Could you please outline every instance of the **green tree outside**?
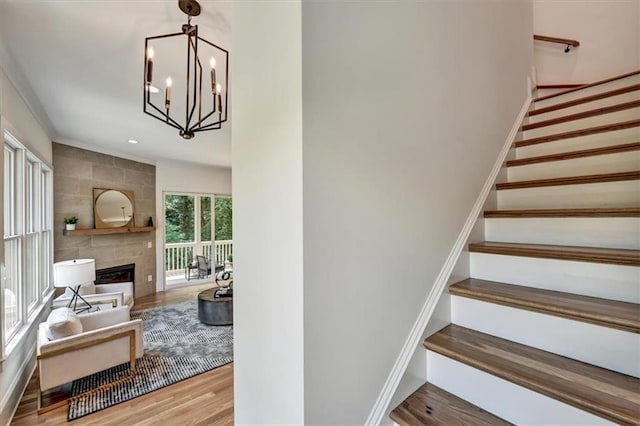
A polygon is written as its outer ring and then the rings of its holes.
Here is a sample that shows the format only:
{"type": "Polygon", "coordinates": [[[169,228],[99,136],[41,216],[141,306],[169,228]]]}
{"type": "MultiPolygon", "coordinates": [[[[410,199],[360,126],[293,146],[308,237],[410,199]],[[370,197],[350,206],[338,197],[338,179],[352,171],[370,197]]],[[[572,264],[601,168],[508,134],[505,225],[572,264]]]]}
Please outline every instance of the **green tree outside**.
{"type": "Polygon", "coordinates": [[[166,243],[172,243],[193,242],[195,237],[194,228],[194,219],[195,197],[190,195],[165,195],[165,233],[166,243]]]}
{"type": "MultiPolygon", "coordinates": [[[[212,214],[211,197],[206,196],[182,195],[170,194],[165,196],[165,236],[167,244],[176,243],[195,243],[195,211],[196,203],[200,203],[200,242],[211,241],[212,214]]],[[[214,207],[215,221],[215,240],[232,240],[232,199],[228,197],[215,197],[214,207]]],[[[175,263],[176,259],[167,259],[167,265],[175,263]]],[[[188,259],[177,259],[178,263],[188,261],[188,259]]]]}
{"type": "MultiPolygon", "coordinates": [[[[165,209],[166,243],[173,243],[194,242],[195,232],[194,216],[196,199],[200,200],[201,214],[200,222],[201,228],[201,241],[211,241],[211,197],[206,196],[198,197],[190,195],[165,195],[165,209]]],[[[215,197],[215,240],[232,240],[232,199],[228,197],[215,197]]]]}
{"type": "Polygon", "coordinates": [[[200,197],[201,203],[201,241],[211,241],[211,197],[205,196],[200,197]]]}
{"type": "Polygon", "coordinates": [[[233,240],[232,227],[232,197],[215,197],[215,240],[233,240]]]}

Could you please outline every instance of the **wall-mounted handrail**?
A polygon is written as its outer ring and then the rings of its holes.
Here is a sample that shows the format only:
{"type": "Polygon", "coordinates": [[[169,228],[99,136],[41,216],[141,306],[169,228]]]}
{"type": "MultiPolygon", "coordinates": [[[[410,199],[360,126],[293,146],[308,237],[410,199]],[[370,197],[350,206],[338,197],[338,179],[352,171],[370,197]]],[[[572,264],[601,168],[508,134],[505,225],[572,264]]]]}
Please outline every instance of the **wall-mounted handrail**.
{"type": "Polygon", "coordinates": [[[546,36],[534,34],[532,39],[539,41],[544,41],[548,42],[561,44],[566,45],[564,52],[567,53],[570,51],[570,47],[577,47],[581,44],[578,40],[562,38],[546,36]]]}

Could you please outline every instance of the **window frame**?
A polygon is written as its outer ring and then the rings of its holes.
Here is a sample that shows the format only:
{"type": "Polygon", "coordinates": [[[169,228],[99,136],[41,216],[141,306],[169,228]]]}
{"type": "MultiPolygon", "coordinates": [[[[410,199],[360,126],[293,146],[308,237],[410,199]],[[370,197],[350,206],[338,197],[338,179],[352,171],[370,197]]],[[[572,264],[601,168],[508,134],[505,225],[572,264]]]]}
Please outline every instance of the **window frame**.
{"type": "MultiPolygon", "coordinates": [[[[0,361],[4,360],[21,341],[30,329],[38,315],[53,295],[52,271],[53,249],[53,170],[41,160],[16,138],[5,130],[3,134],[3,156],[11,151],[11,171],[3,170],[3,205],[4,215],[10,214],[8,220],[5,216],[3,223],[3,253],[0,272],[0,361]],[[17,323],[5,331],[5,286],[15,287],[17,323]],[[7,257],[7,242],[15,242],[16,247],[14,251],[18,263],[13,271],[15,281],[9,285],[6,281],[8,267],[4,264],[7,257]],[[9,183],[5,182],[8,177],[9,183]]],[[[3,164],[7,164],[6,158],[2,157],[3,164]]]]}

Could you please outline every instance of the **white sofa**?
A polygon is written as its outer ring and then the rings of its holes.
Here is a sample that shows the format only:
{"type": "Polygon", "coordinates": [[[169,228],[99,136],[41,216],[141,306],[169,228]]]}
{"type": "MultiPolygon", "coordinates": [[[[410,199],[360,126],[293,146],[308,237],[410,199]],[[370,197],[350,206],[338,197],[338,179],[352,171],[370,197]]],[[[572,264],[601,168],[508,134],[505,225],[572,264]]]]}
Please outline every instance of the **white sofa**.
{"type": "MultiPolygon", "coordinates": [[[[112,305],[113,307],[126,305],[131,309],[134,305],[135,301],[133,295],[133,282],[124,282],[122,283],[101,284],[97,285],[93,284],[81,287],[79,293],[85,300],[93,305],[106,304],[112,305]]],[[[71,289],[67,288],[63,294],[55,299],[53,303],[53,308],[67,306],[73,294],[71,289]]],[[[81,299],[77,306],[84,306],[81,299]]]]}
{"type": "Polygon", "coordinates": [[[69,314],[75,316],[74,321],[80,320],[82,332],[50,341],[51,333],[48,322],[40,323],[38,331],[37,358],[39,373],[38,396],[38,412],[41,413],[65,404],[66,400],[43,408],[42,403],[41,392],[109,368],[125,363],[130,363],[130,375],[135,374],[135,359],[143,356],[143,338],[142,319],[130,320],[128,305],[81,315],[69,314]]]}

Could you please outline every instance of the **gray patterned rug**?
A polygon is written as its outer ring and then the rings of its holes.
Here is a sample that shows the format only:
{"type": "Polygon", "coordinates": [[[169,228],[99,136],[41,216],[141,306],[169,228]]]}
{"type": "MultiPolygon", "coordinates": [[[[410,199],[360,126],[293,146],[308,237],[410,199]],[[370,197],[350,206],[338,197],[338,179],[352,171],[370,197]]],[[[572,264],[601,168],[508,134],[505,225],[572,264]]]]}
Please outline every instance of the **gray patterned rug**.
{"type": "Polygon", "coordinates": [[[192,300],[184,303],[134,312],[130,313],[132,319],[139,318],[143,320],[144,347],[144,356],[136,361],[136,375],[110,388],[84,396],[74,397],[94,388],[126,377],[128,373],[128,364],[123,364],[73,382],[72,387],[72,398],[69,405],[68,420],[73,420],[120,403],[227,364],[233,361],[233,326],[209,326],[199,322],[197,312],[197,300],[192,300]]]}

